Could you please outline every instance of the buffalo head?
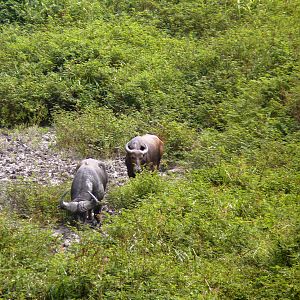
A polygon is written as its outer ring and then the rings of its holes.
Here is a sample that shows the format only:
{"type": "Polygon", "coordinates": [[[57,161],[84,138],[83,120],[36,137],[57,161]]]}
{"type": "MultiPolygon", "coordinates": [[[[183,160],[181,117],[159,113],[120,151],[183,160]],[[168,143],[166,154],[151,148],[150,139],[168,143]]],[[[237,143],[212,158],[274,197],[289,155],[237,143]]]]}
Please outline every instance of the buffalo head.
{"type": "Polygon", "coordinates": [[[125,163],[126,163],[128,173],[129,177],[135,177],[136,173],[141,172],[144,166],[148,167],[151,170],[158,169],[163,152],[163,143],[158,137],[154,135],[146,134],[147,135],[139,136],[135,137],[131,140],[125,145],[126,155],[125,163]]]}
{"type": "Polygon", "coordinates": [[[144,143],[140,143],[138,140],[134,145],[130,145],[130,142],[127,143],[125,147],[127,154],[127,155],[130,159],[131,160],[134,173],[138,173],[142,171],[142,167],[146,162],[146,154],[147,154],[149,150],[148,146],[144,143]],[[130,149],[131,146],[134,149],[130,149]]]}

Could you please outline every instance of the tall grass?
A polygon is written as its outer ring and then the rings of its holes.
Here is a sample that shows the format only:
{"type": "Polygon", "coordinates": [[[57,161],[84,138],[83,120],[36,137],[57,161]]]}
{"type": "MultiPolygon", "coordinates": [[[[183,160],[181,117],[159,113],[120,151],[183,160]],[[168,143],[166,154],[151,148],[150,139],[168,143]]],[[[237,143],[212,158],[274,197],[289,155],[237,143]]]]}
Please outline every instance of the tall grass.
{"type": "Polygon", "coordinates": [[[81,240],[66,249],[61,238],[53,235],[53,227],[68,221],[67,215],[57,209],[57,201],[68,183],[55,187],[34,185],[10,185],[1,194],[0,231],[0,298],[7,299],[298,299],[300,295],[299,282],[299,138],[300,104],[299,99],[299,1],[260,0],[234,1],[59,1],[0,1],[1,30],[0,57],[0,126],[11,127],[20,124],[55,125],[59,147],[74,150],[82,157],[90,156],[101,159],[123,154],[124,144],[135,135],[149,132],[159,135],[165,144],[164,169],[180,163],[185,173],[144,173],[120,186],[111,186],[106,201],[118,214],[104,218],[103,227],[96,229],[82,227],[77,233],[81,240]]]}

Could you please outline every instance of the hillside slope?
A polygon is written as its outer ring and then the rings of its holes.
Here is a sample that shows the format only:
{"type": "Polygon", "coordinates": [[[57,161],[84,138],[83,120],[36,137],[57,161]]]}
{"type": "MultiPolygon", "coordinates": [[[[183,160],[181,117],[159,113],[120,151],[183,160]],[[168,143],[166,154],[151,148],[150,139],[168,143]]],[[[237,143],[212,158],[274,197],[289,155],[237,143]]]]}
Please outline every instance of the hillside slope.
{"type": "Polygon", "coordinates": [[[166,172],[150,174],[146,172],[119,185],[110,185],[106,200],[120,214],[104,217],[102,227],[95,229],[72,225],[70,217],[57,208],[57,199],[69,186],[69,179],[54,186],[40,184],[34,180],[28,184],[12,184],[0,191],[3,204],[13,204],[0,212],[0,243],[1,249],[0,298],[8,299],[299,299],[300,249],[299,221],[300,153],[300,65],[299,61],[300,37],[299,27],[300,2],[276,0],[172,1],[141,0],[131,1],[20,0],[0,1],[0,127],[54,126],[57,136],[57,145],[62,151],[71,150],[79,158],[92,157],[111,160],[124,154],[124,145],[133,135],[149,132],[159,135],[166,145],[161,168],[166,172]],[[80,241],[65,249],[59,236],[53,236],[53,229],[62,224],[70,226],[80,241]],[[169,172],[175,167],[182,172],[169,172]]]}

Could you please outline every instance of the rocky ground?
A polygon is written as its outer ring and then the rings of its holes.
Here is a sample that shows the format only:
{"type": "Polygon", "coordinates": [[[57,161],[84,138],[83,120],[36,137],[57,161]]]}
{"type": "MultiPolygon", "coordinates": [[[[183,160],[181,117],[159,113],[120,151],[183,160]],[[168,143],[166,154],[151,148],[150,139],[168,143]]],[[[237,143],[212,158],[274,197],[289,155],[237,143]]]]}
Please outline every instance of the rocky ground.
{"type": "MultiPolygon", "coordinates": [[[[53,129],[42,129],[34,127],[18,131],[4,130],[0,131],[0,198],[5,198],[5,186],[7,182],[17,182],[18,180],[35,182],[46,185],[56,185],[73,178],[77,164],[81,160],[73,153],[67,153],[58,149],[56,145],[56,137],[53,129]]],[[[110,160],[104,160],[109,177],[109,186],[124,184],[128,179],[123,157],[118,157],[110,160]]],[[[63,243],[62,247],[68,247],[73,241],[79,241],[78,235],[68,228],[63,225],[58,228],[54,229],[54,235],[62,237],[63,243]]]]}
{"type": "MultiPolygon", "coordinates": [[[[53,185],[61,183],[66,180],[73,177],[77,165],[80,160],[74,153],[67,153],[57,149],[56,144],[55,132],[51,130],[43,132],[34,127],[20,132],[16,132],[4,131],[0,132],[0,184],[9,181],[16,181],[20,179],[33,181],[47,185],[51,184],[53,185]]],[[[127,179],[126,170],[123,158],[121,157],[112,160],[104,160],[110,180],[115,184],[119,184],[127,179]]]]}

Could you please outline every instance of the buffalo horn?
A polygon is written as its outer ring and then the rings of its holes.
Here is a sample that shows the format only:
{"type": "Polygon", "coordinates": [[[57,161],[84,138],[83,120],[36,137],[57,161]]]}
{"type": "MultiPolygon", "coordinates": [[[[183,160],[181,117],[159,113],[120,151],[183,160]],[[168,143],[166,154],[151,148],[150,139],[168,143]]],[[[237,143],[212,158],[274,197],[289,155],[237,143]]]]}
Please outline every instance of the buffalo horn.
{"type": "Polygon", "coordinates": [[[96,201],[84,200],[86,201],[82,201],[78,202],[78,204],[77,211],[80,212],[85,212],[90,210],[94,208],[94,207],[98,204],[94,202],[96,201]]]}
{"type": "Polygon", "coordinates": [[[62,208],[69,211],[73,213],[76,213],[78,210],[78,202],[65,202],[63,201],[60,203],[61,207],[62,208]]]}
{"type": "Polygon", "coordinates": [[[130,149],[129,148],[129,142],[128,142],[125,147],[125,148],[128,153],[132,153],[135,151],[130,149]]]}
{"type": "Polygon", "coordinates": [[[67,203],[63,201],[63,199],[68,192],[68,190],[64,192],[59,201],[60,207],[60,208],[64,208],[67,206],[65,204],[67,203]]]}
{"type": "MultiPolygon", "coordinates": [[[[128,142],[125,147],[125,148],[128,153],[132,153],[136,151],[137,150],[133,150],[129,149],[129,142],[128,142]]],[[[146,154],[148,151],[148,147],[149,146],[145,145],[145,149],[143,150],[138,150],[141,151],[142,154],[146,154]]]]}
{"type": "Polygon", "coordinates": [[[100,203],[98,199],[89,191],[88,192],[92,197],[94,199],[93,204],[95,201],[95,204],[99,204],[100,203]]]}
{"type": "Polygon", "coordinates": [[[96,204],[94,198],[93,201],[87,200],[76,202],[77,201],[67,202],[62,201],[61,204],[61,208],[68,210],[69,212],[76,213],[82,213],[91,210],[100,202],[97,200],[96,204]]]}

